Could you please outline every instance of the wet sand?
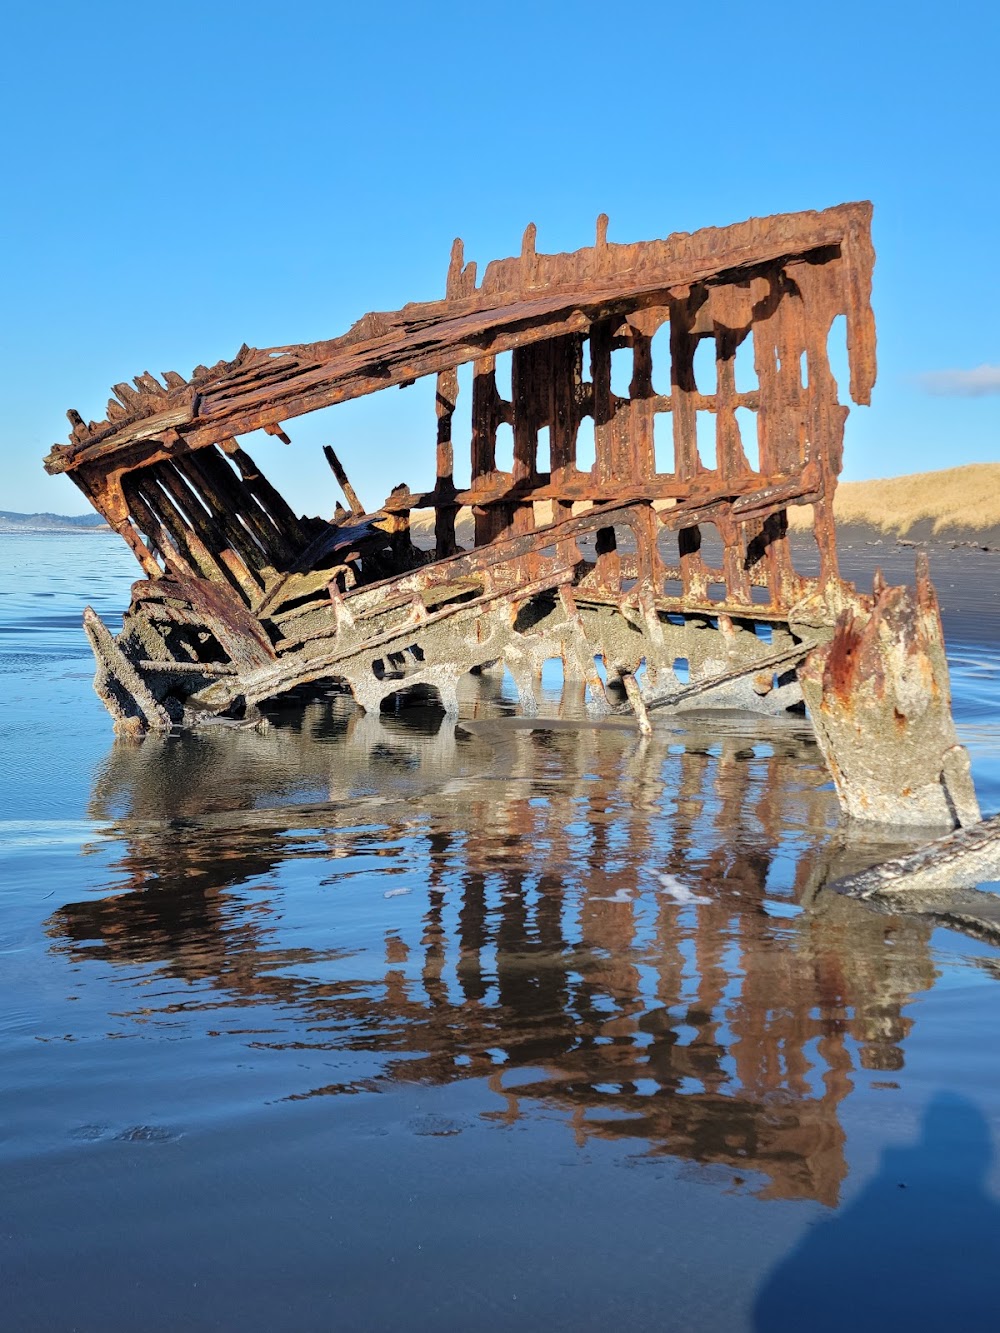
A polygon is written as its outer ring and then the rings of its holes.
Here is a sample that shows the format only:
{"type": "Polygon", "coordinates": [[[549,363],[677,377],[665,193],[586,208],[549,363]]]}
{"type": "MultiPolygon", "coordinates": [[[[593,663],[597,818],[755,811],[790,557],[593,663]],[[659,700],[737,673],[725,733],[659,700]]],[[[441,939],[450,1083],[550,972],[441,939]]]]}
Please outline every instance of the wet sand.
{"type": "MultiPolygon", "coordinates": [[[[582,725],[575,695],[549,680],[544,702],[563,724],[513,722],[513,697],[502,678],[469,681],[457,727],[430,713],[365,719],[336,698],[274,713],[268,732],[219,731],[113,746],[78,626],[82,592],[103,612],[123,609],[133,569],[109,538],[100,570],[55,571],[104,538],[4,549],[0,665],[6,690],[0,996],[6,1109],[0,1129],[5,1317],[12,1329],[568,1328],[734,1329],[991,1327],[993,1266],[1000,1247],[999,950],[914,912],[884,915],[825,891],[829,882],[882,848],[842,830],[828,777],[803,720],[673,719],[642,745],[630,724],[582,725]]],[[[951,652],[956,711],[986,810],[1000,809],[1000,626],[989,604],[998,557],[931,552],[951,652]]],[[[875,550],[889,578],[912,571],[913,552],[875,550]]],[[[843,551],[844,571],[871,577],[872,551],[843,551]]]]}
{"type": "Polygon", "coordinates": [[[927,556],[932,580],[937,588],[947,645],[1000,643],[1000,552],[933,542],[905,546],[888,540],[879,545],[872,541],[843,543],[840,547],[840,564],[843,575],[865,591],[870,590],[875,567],[881,568],[889,584],[913,583],[916,557],[921,550],[927,556]]]}

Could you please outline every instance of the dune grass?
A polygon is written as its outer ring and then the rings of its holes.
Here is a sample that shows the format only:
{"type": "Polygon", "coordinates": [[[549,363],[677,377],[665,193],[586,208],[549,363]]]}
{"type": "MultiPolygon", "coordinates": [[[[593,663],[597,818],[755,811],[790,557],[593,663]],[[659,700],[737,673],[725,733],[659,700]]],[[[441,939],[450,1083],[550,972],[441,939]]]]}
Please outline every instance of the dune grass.
{"type": "MultiPolygon", "coordinates": [[[[905,537],[919,525],[929,524],[931,534],[954,533],[964,530],[971,534],[1000,527],[1000,463],[982,463],[892,478],[840,484],[835,495],[834,512],[837,523],[867,526],[889,535],[905,537]]],[[[789,511],[790,527],[801,529],[811,524],[811,508],[793,506],[789,511]]]]}

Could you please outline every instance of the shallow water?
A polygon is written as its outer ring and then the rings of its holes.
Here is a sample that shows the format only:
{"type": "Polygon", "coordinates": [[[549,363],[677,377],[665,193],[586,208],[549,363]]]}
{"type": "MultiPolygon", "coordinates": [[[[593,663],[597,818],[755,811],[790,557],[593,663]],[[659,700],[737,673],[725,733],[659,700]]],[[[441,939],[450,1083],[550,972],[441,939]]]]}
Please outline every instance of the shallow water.
{"type": "MultiPolygon", "coordinates": [[[[993,1265],[1000,1256],[1000,950],[915,914],[881,915],[826,890],[828,881],[895,848],[846,837],[808,726],[695,717],[663,726],[644,745],[629,724],[582,725],[574,699],[549,680],[542,709],[562,719],[517,720],[503,680],[469,681],[457,726],[432,713],[363,718],[338,698],[275,713],[264,733],[217,729],[122,747],[90,687],[93,666],[79,620],[87,601],[113,625],[137,570],[117,538],[0,536],[0,734],[4,761],[0,829],[0,1045],[3,1081],[1,1226],[6,1326],[27,1329],[597,1328],[716,1329],[993,1327],[993,1265]]],[[[942,588],[957,716],[986,813],[1000,809],[1000,638],[994,617],[975,618],[942,588]]]]}

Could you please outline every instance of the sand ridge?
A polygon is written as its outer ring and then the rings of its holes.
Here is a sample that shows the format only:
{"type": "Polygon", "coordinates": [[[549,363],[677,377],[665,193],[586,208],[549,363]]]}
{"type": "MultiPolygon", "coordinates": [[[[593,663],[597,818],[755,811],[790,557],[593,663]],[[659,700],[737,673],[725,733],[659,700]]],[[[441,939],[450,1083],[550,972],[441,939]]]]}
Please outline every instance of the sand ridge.
{"type": "MultiPolygon", "coordinates": [[[[1000,544],[1000,463],[980,463],[884,479],[840,483],[834,497],[834,514],[839,527],[868,528],[884,535],[920,540],[939,539],[975,539],[991,545],[1000,544]]],[[[812,525],[811,507],[793,507],[788,510],[790,527],[801,530],[812,525]]]]}

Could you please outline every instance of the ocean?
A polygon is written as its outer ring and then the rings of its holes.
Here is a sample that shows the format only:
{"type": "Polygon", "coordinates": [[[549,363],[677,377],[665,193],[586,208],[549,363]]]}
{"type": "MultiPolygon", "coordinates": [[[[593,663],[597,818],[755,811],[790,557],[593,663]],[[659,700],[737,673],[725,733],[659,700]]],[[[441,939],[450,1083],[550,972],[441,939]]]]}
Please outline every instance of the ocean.
{"type": "MultiPolygon", "coordinates": [[[[804,718],[670,717],[644,743],[628,720],[587,721],[574,686],[546,677],[540,718],[517,718],[510,682],[494,676],[467,682],[457,723],[422,708],[365,717],[340,695],[269,711],[265,730],[214,727],[132,745],[118,742],[91,686],[93,663],[79,620],[88,602],[116,629],[139,569],[113,534],[0,535],[0,1235],[4,1327],[21,1330],[596,1329],[993,1328],[1000,1233],[1000,947],[917,912],[883,913],[828,890],[835,877],[899,848],[841,825],[833,788],[804,718]]],[[[1000,557],[972,550],[931,553],[944,611],[957,725],[970,753],[984,814],[1000,810],[1000,557]]],[[[845,550],[847,572],[907,577],[912,551],[845,550]]]]}

